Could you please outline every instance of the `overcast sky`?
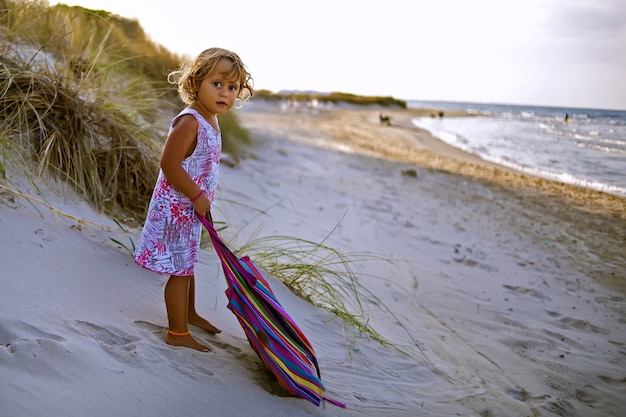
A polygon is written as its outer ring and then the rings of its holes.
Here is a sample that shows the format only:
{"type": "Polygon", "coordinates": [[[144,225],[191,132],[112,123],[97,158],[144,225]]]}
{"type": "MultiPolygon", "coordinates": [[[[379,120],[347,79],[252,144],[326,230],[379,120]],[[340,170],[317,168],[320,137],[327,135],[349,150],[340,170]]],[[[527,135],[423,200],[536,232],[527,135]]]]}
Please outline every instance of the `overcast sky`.
{"type": "Polygon", "coordinates": [[[276,91],[288,89],[346,92],[367,95],[390,95],[401,99],[464,101],[621,109],[626,111],[626,0],[317,0],[313,1],[261,0],[212,1],[208,0],[70,0],[50,2],[107,10],[125,17],[136,18],[154,41],[175,52],[194,56],[208,47],[218,46],[233,50],[240,55],[252,73],[256,88],[276,91]]]}

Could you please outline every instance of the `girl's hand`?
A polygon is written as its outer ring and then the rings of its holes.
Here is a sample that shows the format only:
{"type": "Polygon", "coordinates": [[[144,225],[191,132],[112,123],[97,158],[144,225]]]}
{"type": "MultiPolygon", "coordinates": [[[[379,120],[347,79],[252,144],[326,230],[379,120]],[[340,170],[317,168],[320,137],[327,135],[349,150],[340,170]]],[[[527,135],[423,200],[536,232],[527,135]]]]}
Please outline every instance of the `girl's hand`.
{"type": "Polygon", "coordinates": [[[207,196],[203,193],[202,194],[197,200],[196,200],[192,203],[194,208],[198,214],[202,216],[202,217],[206,217],[207,215],[210,211],[211,207],[211,203],[207,196]]]}

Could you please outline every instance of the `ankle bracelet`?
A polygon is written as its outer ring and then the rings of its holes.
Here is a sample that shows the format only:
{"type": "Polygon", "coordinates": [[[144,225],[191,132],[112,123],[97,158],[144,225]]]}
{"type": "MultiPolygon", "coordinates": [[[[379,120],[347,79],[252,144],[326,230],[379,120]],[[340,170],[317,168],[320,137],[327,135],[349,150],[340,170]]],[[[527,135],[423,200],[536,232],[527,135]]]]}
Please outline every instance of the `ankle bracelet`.
{"type": "Polygon", "coordinates": [[[171,335],[181,337],[190,335],[191,333],[190,331],[184,332],[176,332],[169,330],[167,330],[167,333],[171,335]]]}

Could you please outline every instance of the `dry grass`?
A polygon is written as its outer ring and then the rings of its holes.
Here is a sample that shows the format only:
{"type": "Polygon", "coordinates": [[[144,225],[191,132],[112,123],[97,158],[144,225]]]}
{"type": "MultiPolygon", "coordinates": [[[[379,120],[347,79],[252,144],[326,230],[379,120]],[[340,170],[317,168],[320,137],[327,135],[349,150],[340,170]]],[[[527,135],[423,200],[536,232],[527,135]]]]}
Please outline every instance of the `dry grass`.
{"type": "Polygon", "coordinates": [[[145,197],[150,195],[158,168],[158,148],[154,138],[154,132],[139,127],[122,112],[85,101],[80,97],[80,91],[64,84],[59,76],[32,70],[19,63],[0,56],[0,106],[1,128],[4,147],[32,155],[36,161],[38,177],[44,177],[51,174],[68,182],[86,199],[105,212],[124,219],[131,219],[144,212],[146,203],[145,197]]]}
{"type": "MultiPolygon", "coordinates": [[[[50,8],[45,1],[20,1],[0,0],[0,171],[3,177],[8,163],[20,163],[22,171],[31,170],[30,177],[42,179],[51,176],[65,181],[99,210],[129,224],[142,223],[158,170],[158,161],[169,121],[182,107],[174,87],[167,83],[166,74],[184,59],[151,42],[137,22],[104,12],[60,5],[50,8]]],[[[240,128],[233,114],[221,118],[225,153],[232,153],[235,158],[249,140],[246,131],[240,128]]]]}
{"type": "Polygon", "coordinates": [[[419,344],[402,324],[391,308],[385,305],[379,297],[361,283],[359,279],[367,275],[354,269],[358,266],[362,267],[368,262],[392,262],[391,260],[365,253],[357,253],[345,254],[336,249],[322,243],[286,236],[266,236],[251,240],[236,252],[243,254],[247,254],[273,276],[282,281],[296,295],[319,307],[326,309],[355,331],[351,339],[353,344],[357,336],[366,336],[382,345],[396,350],[408,356],[414,356],[415,347],[423,353],[419,344]],[[370,323],[370,309],[387,316],[390,322],[404,331],[414,345],[408,346],[401,346],[391,341],[379,333],[370,323]]]}

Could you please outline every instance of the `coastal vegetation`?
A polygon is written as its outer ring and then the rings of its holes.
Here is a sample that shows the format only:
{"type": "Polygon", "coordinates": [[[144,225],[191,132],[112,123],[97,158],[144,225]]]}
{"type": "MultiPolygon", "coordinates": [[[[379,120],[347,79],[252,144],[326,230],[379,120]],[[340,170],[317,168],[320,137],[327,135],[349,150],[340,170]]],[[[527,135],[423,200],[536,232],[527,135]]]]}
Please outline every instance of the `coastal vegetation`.
{"type": "MultiPolygon", "coordinates": [[[[137,21],[114,15],[108,12],[61,5],[49,7],[45,1],[22,1],[0,0],[0,110],[2,117],[0,132],[2,155],[11,155],[40,177],[51,176],[67,182],[98,210],[120,219],[125,223],[137,225],[145,216],[146,204],[150,197],[158,169],[158,158],[168,127],[167,123],[183,107],[175,88],[167,82],[167,74],[180,66],[186,57],[172,53],[149,39],[137,21]]],[[[225,141],[224,152],[237,155],[240,143],[249,141],[247,132],[238,125],[234,114],[229,113],[220,119],[225,141]]]]}
{"type": "Polygon", "coordinates": [[[406,101],[389,96],[370,96],[358,95],[342,92],[332,92],[328,93],[300,91],[287,91],[273,92],[269,90],[260,90],[255,93],[255,97],[269,101],[284,101],[289,100],[305,102],[309,102],[315,100],[322,104],[346,104],[358,106],[376,106],[407,109],[407,105],[406,101]]]}

